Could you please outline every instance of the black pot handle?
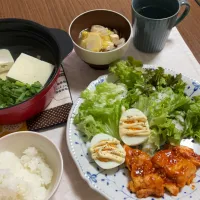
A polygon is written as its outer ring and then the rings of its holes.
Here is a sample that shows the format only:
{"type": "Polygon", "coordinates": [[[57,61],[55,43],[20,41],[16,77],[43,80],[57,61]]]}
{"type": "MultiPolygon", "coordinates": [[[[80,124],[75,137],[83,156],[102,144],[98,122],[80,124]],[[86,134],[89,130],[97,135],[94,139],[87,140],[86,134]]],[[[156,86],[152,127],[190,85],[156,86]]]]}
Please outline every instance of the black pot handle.
{"type": "Polygon", "coordinates": [[[68,33],[62,30],[54,28],[48,28],[50,32],[54,37],[60,49],[61,57],[62,61],[73,49],[73,44],[71,39],[68,33]]]}

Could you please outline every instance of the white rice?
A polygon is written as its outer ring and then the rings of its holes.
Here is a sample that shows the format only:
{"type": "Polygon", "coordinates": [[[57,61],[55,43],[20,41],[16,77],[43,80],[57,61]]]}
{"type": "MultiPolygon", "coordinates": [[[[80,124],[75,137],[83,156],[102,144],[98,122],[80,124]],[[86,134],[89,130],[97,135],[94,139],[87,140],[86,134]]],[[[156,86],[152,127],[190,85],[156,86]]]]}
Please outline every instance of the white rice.
{"type": "Polygon", "coordinates": [[[34,147],[28,147],[23,153],[23,157],[19,158],[13,153],[7,151],[0,153],[0,200],[43,200],[45,199],[48,187],[52,180],[53,172],[45,161],[44,156],[34,147]]]}

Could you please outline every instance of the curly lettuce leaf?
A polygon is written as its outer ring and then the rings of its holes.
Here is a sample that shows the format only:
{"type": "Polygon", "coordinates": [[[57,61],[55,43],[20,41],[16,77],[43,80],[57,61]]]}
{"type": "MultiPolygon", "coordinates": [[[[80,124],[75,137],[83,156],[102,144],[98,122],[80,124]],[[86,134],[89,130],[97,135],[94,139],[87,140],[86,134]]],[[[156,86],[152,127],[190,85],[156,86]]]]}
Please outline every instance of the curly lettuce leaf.
{"type": "Polygon", "coordinates": [[[184,133],[185,137],[192,137],[198,142],[200,142],[200,109],[200,96],[196,96],[198,97],[193,97],[193,100],[188,109],[186,114],[185,123],[185,128],[184,133]]]}
{"type": "Polygon", "coordinates": [[[142,66],[143,66],[141,62],[133,59],[132,57],[128,57],[128,59],[127,60],[123,60],[117,61],[111,64],[109,70],[114,74],[119,77],[121,83],[127,84],[126,85],[128,89],[129,89],[133,88],[136,83],[143,83],[144,81],[144,79],[142,75],[144,70],[143,70],[142,66]]]}
{"type": "Polygon", "coordinates": [[[142,65],[141,61],[136,60],[132,57],[128,57],[128,59],[127,60],[123,60],[117,61],[110,65],[109,71],[116,75],[118,78],[119,76],[120,82],[121,82],[125,84],[129,90],[138,88],[142,92],[147,95],[150,94],[160,87],[164,87],[162,88],[168,87],[172,88],[175,93],[180,93],[184,92],[184,91],[186,84],[182,79],[182,75],[180,74],[179,74],[175,76],[169,74],[165,74],[163,68],[161,67],[156,68],[158,69],[146,69],[142,68],[143,64],[142,65]]]}
{"type": "Polygon", "coordinates": [[[190,106],[191,102],[190,98],[184,95],[184,93],[176,93],[169,87],[165,88],[159,87],[157,91],[154,92],[147,96],[143,94],[138,97],[134,94],[132,100],[131,98],[133,91],[129,91],[126,98],[122,101],[124,102],[132,107],[136,108],[140,110],[147,116],[151,130],[151,134],[146,143],[144,144],[143,149],[153,152],[161,146],[166,143],[179,144],[182,138],[184,138],[184,128],[185,124],[184,118],[185,120],[186,113],[184,109],[189,106],[190,106]],[[132,103],[128,104],[127,101],[132,103]]]}
{"type": "Polygon", "coordinates": [[[126,87],[121,84],[116,85],[116,84],[104,82],[104,83],[97,85],[95,90],[93,91],[87,89],[82,92],[81,96],[84,100],[82,104],[80,105],[78,113],[74,118],[74,122],[77,126],[78,130],[86,134],[88,141],[95,135],[99,133],[105,133],[119,139],[119,134],[118,129],[119,125],[119,121],[121,114],[121,102],[122,98],[126,95],[127,91],[126,87]]]}
{"type": "Polygon", "coordinates": [[[165,74],[164,69],[161,67],[156,68],[158,69],[146,69],[145,72],[144,76],[145,82],[146,85],[150,85],[154,87],[155,88],[161,87],[166,88],[164,87],[169,87],[174,91],[172,92],[179,93],[183,93],[185,89],[186,84],[182,79],[182,75],[180,74],[178,74],[175,76],[169,74],[165,74]]]}

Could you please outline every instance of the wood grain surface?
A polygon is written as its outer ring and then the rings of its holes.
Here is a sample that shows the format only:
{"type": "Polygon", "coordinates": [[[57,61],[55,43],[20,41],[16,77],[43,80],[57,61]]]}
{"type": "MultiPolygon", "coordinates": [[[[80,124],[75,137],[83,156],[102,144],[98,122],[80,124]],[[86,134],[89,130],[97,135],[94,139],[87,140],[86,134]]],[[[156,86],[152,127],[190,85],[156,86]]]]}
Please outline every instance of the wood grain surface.
{"type": "MultiPolygon", "coordinates": [[[[131,0],[0,0],[0,18],[21,18],[33,20],[46,26],[51,27],[59,28],[67,31],[70,23],[74,17],[85,11],[92,9],[102,8],[115,10],[121,13],[131,20],[131,0]]],[[[191,10],[189,14],[186,18],[178,27],[179,31],[196,58],[200,63],[200,6],[193,0],[189,0],[191,6],[191,10]]]]}

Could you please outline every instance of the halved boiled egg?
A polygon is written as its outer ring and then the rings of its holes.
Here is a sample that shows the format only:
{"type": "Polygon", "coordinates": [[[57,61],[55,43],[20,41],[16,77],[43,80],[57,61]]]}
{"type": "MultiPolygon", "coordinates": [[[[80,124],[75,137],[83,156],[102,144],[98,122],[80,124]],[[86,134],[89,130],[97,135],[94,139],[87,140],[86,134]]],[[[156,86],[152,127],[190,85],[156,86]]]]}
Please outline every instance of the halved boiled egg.
{"type": "Polygon", "coordinates": [[[147,118],[144,114],[144,113],[139,110],[135,108],[131,108],[133,109],[129,109],[123,112],[119,123],[119,133],[121,138],[124,143],[130,146],[134,146],[138,145],[142,143],[147,139],[150,134],[150,131],[148,122],[147,118]]]}
{"type": "Polygon", "coordinates": [[[124,163],[125,159],[126,153],[122,146],[121,147],[120,141],[115,138],[112,137],[112,136],[105,134],[101,133],[103,134],[99,134],[95,135],[91,141],[91,145],[90,150],[92,157],[99,166],[104,169],[111,169],[116,167],[124,163]]]}

